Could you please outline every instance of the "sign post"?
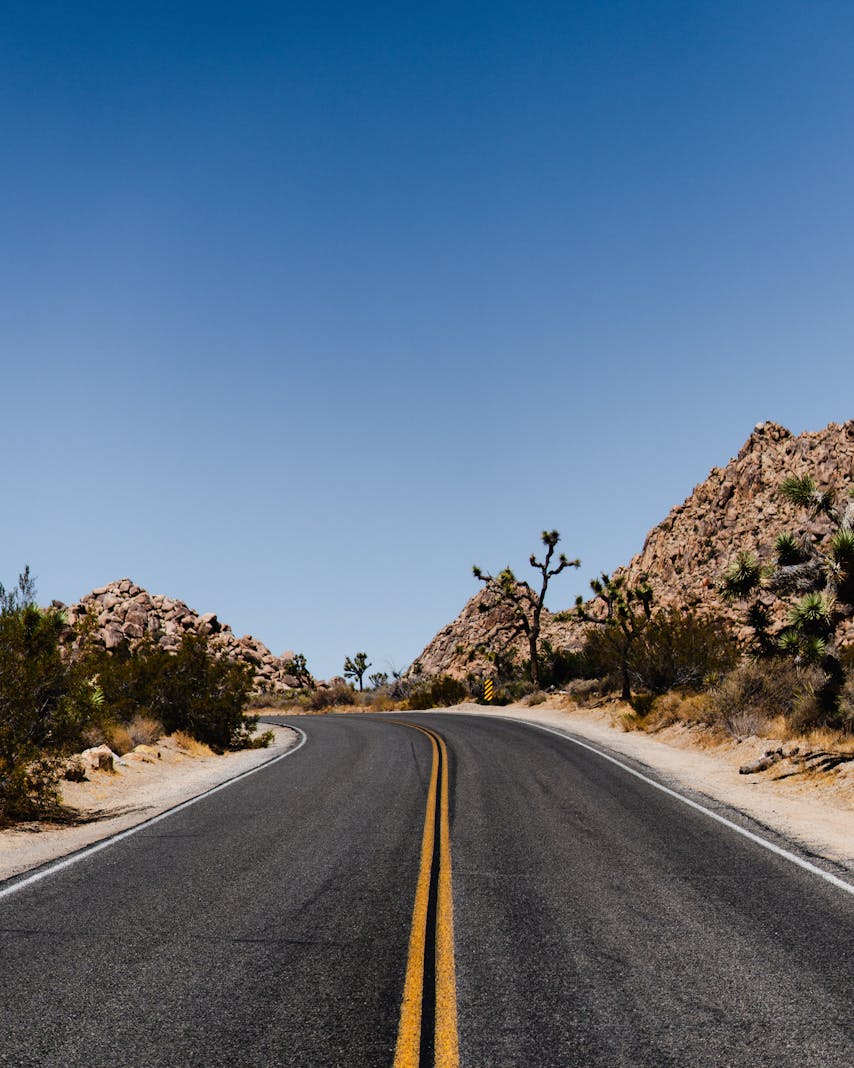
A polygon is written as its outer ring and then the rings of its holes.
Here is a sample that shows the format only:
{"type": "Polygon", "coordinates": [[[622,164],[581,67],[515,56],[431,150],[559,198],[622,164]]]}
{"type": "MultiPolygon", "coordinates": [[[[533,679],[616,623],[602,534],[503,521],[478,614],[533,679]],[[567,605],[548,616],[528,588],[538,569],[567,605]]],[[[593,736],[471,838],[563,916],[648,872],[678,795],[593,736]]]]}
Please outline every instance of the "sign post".
{"type": "Polygon", "coordinates": [[[490,703],[494,697],[494,686],[491,678],[487,678],[484,682],[483,687],[483,700],[490,703]]]}

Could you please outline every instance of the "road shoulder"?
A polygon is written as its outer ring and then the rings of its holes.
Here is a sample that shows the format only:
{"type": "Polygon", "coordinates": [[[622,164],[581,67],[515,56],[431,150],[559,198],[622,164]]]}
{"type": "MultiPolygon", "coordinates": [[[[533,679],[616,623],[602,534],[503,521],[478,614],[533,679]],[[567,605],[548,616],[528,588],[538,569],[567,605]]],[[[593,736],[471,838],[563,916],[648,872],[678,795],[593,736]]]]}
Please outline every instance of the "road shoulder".
{"type": "Polygon", "coordinates": [[[155,747],[161,756],[146,760],[126,760],[113,772],[89,771],[88,782],[64,784],[64,800],[78,811],[83,822],[71,826],[46,823],[25,823],[0,831],[0,882],[17,876],[137,825],[281,755],[298,744],[299,734],[288,727],[273,726],[274,740],[268,748],[245,750],[218,756],[202,749],[195,751],[183,750],[165,738],[155,747]]]}

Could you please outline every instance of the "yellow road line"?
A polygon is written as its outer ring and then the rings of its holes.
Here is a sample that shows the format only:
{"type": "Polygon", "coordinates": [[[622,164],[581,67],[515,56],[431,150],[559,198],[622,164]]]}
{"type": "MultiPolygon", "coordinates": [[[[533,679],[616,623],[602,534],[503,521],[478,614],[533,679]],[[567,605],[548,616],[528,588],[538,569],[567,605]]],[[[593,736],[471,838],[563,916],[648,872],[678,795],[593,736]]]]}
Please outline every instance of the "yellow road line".
{"type": "Polygon", "coordinates": [[[440,794],[440,859],[439,866],[436,929],[436,1001],[434,1063],[436,1068],[457,1068],[459,1061],[453,919],[452,880],[449,816],[449,772],[447,751],[443,738],[436,736],[442,755],[442,778],[440,794]]]}
{"type": "Polygon", "coordinates": [[[435,1007],[434,1068],[458,1068],[459,1056],[453,923],[452,880],[449,816],[449,777],[447,747],[441,737],[415,724],[403,724],[424,733],[431,741],[433,759],[425,819],[419,873],[414,906],[407,967],[394,1062],[394,1068],[419,1068],[427,916],[432,865],[435,846],[437,785],[439,789],[439,859],[437,889],[435,943],[435,1007]],[[442,768],[441,785],[437,783],[440,751],[442,768]]]}
{"type": "Polygon", "coordinates": [[[418,1068],[420,1060],[421,1016],[422,1006],[427,917],[431,871],[435,837],[435,816],[439,753],[436,741],[431,734],[427,736],[431,739],[433,759],[422,840],[422,847],[408,952],[408,959],[393,1068],[418,1068]]]}

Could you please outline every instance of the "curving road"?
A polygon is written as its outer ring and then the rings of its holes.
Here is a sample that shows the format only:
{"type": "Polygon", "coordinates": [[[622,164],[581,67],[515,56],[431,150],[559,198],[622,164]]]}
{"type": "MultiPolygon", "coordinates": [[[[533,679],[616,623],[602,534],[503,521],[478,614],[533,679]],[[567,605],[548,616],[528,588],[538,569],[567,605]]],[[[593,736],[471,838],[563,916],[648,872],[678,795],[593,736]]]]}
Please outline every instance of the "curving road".
{"type": "Polygon", "coordinates": [[[528,725],[476,716],[413,713],[408,716],[281,718],[306,732],[306,743],[294,754],[34,884],[0,886],[0,1064],[20,1066],[301,1066],[317,1068],[459,1063],[469,1068],[639,1066],[850,1068],[854,1060],[851,1008],[854,895],[754,843],[587,749],[528,725]]]}

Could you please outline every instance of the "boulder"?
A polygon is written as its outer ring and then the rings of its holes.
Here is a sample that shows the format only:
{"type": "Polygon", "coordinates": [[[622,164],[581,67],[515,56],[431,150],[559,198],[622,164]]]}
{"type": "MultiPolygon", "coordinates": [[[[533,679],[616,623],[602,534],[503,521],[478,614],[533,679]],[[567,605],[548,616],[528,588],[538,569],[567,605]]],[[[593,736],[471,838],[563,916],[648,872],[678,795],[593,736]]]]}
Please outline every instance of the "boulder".
{"type": "Polygon", "coordinates": [[[98,770],[110,772],[114,772],[116,764],[120,762],[118,756],[105,744],[90,748],[84,751],[80,756],[81,762],[91,770],[98,770]]]}

